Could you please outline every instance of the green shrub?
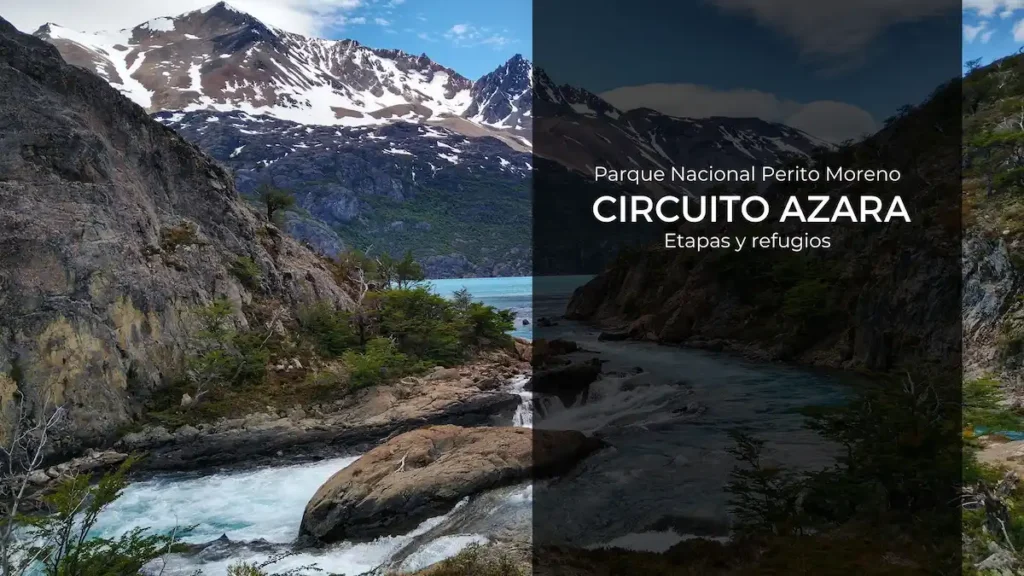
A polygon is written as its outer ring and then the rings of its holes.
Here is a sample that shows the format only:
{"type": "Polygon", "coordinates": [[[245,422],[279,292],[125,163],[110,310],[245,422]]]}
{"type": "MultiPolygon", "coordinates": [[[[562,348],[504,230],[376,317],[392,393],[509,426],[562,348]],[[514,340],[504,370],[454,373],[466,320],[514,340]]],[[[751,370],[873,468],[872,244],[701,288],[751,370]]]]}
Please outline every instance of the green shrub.
{"type": "Polygon", "coordinates": [[[451,302],[423,287],[389,290],[376,294],[378,310],[377,317],[380,335],[393,337],[402,352],[443,365],[451,365],[465,358],[465,344],[460,337],[460,320],[451,302]]]}
{"type": "Polygon", "coordinates": [[[826,314],[828,301],[829,285],[821,279],[811,279],[797,284],[785,292],[783,310],[786,316],[798,322],[806,322],[818,319],[826,314]]]}
{"type": "Polygon", "coordinates": [[[399,378],[408,374],[421,371],[425,366],[398,350],[394,342],[387,338],[376,338],[367,342],[364,352],[349,351],[344,354],[343,359],[350,372],[350,385],[353,390],[378,384],[399,378]]]}
{"type": "Polygon", "coordinates": [[[234,260],[229,269],[232,274],[246,287],[250,289],[257,289],[260,285],[261,275],[261,269],[251,257],[241,256],[234,260]]]}
{"type": "Polygon", "coordinates": [[[984,378],[965,382],[962,389],[963,415],[963,425],[970,428],[983,427],[994,431],[1007,430],[1019,430],[1024,429],[1024,418],[1019,414],[1009,409],[1002,404],[1003,394],[999,382],[993,379],[984,378]]]}
{"type": "Polygon", "coordinates": [[[487,556],[481,548],[475,545],[469,547],[458,554],[442,561],[420,573],[424,575],[435,576],[525,576],[526,572],[521,568],[507,555],[487,556]]]}
{"type": "Polygon", "coordinates": [[[333,358],[339,357],[347,350],[358,346],[360,341],[358,332],[352,321],[351,313],[337,310],[331,305],[325,302],[319,302],[300,309],[297,315],[301,333],[313,344],[321,355],[333,358]]]}
{"type": "MultiPolygon", "coordinates": [[[[128,459],[117,471],[104,475],[95,485],[89,475],[78,475],[61,482],[54,493],[42,497],[44,502],[53,513],[20,518],[30,543],[26,557],[39,558],[37,568],[27,571],[48,576],[120,576],[126,574],[139,574],[143,566],[169,552],[183,551],[176,539],[188,534],[190,527],[169,535],[148,534],[145,528],[136,528],[116,538],[94,537],[90,535],[101,512],[119,497],[128,484],[126,474],[134,460],[128,459]]],[[[1,567],[5,573],[24,573],[14,566],[1,567]]]]}
{"type": "Polygon", "coordinates": [[[269,361],[269,352],[266,348],[267,336],[249,331],[236,331],[229,320],[234,312],[232,304],[225,298],[220,298],[196,312],[202,327],[196,336],[197,353],[190,358],[189,365],[192,379],[197,383],[197,388],[206,388],[210,385],[225,384],[250,384],[263,382],[266,375],[266,366],[269,361]]]}
{"type": "Polygon", "coordinates": [[[514,329],[515,313],[510,310],[501,310],[474,301],[469,307],[464,318],[465,333],[464,340],[469,344],[481,344],[484,340],[498,342],[510,339],[507,333],[514,329]]]}

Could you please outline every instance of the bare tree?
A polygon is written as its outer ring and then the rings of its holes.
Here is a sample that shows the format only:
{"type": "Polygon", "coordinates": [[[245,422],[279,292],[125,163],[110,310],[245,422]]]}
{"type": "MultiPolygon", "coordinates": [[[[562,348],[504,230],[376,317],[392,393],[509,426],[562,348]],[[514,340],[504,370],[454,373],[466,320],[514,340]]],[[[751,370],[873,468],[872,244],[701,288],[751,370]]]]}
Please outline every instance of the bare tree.
{"type": "Polygon", "coordinates": [[[16,530],[18,518],[30,493],[30,486],[34,474],[41,471],[49,444],[66,420],[66,409],[62,406],[52,406],[48,401],[39,413],[33,414],[30,405],[19,391],[15,414],[11,427],[0,443],[0,574],[11,576],[25,574],[36,561],[17,540],[16,530]]]}
{"type": "Polygon", "coordinates": [[[352,316],[353,321],[357,327],[360,345],[365,345],[367,338],[367,333],[370,319],[369,314],[364,303],[370,288],[370,284],[366,278],[366,274],[362,267],[355,267],[350,274],[350,278],[353,294],[352,294],[354,305],[352,316]]]}

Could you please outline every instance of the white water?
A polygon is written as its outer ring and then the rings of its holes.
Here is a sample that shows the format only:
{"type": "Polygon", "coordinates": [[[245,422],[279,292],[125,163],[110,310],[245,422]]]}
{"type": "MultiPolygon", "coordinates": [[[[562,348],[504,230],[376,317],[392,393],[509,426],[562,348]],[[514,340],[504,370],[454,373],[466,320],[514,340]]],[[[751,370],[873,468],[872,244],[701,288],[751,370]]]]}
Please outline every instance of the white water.
{"type": "MultiPolygon", "coordinates": [[[[133,484],[101,516],[97,529],[102,536],[116,536],[137,527],[147,527],[154,532],[169,533],[182,527],[196,525],[195,530],[180,539],[193,543],[209,542],[225,535],[234,542],[250,542],[260,540],[285,545],[295,540],[305,505],[318,488],[332,475],[355,461],[357,457],[347,457],[311,464],[214,475],[195,478],[163,478],[133,484]]],[[[381,538],[369,543],[344,543],[319,551],[289,557],[273,565],[273,571],[280,572],[313,564],[326,573],[357,574],[370,570],[383,563],[415,537],[438,525],[445,516],[424,521],[415,531],[402,536],[381,538]]],[[[231,564],[241,561],[263,562],[273,553],[258,547],[239,546],[225,558],[212,558],[171,556],[163,573],[168,576],[193,573],[200,568],[204,576],[223,576],[231,564]]],[[[417,566],[425,566],[455,554],[470,544],[483,542],[487,539],[479,535],[450,536],[434,541],[406,560],[417,566]]],[[[162,561],[155,561],[153,571],[160,571],[162,561]]]]}
{"type": "Polygon", "coordinates": [[[519,427],[532,428],[533,424],[533,393],[524,389],[526,385],[530,380],[526,375],[514,378],[510,384],[510,392],[519,395],[521,400],[513,417],[513,425],[519,427]]]}
{"type": "Polygon", "coordinates": [[[157,532],[168,533],[178,527],[197,525],[196,529],[182,540],[189,542],[206,542],[224,535],[234,541],[247,541],[262,538],[275,543],[289,543],[297,536],[303,510],[309,499],[326,480],[355,461],[355,457],[328,460],[313,464],[275,468],[268,468],[239,473],[219,474],[195,478],[165,478],[133,484],[101,516],[97,529],[105,536],[121,535],[136,527],[147,527],[157,532]]]}
{"type": "MultiPolygon", "coordinates": [[[[320,486],[336,473],[357,460],[358,456],[332,459],[317,463],[216,474],[202,477],[170,476],[132,484],[126,489],[121,497],[102,513],[97,528],[98,536],[114,537],[141,527],[160,533],[171,533],[184,527],[196,527],[179,539],[189,543],[207,543],[224,536],[236,543],[266,542],[279,545],[282,551],[296,539],[305,505],[320,486]]],[[[384,563],[411,541],[439,524],[462,506],[465,501],[447,515],[427,520],[411,533],[400,536],[380,538],[370,543],[342,543],[320,551],[291,556],[273,565],[272,570],[279,572],[314,565],[325,573],[360,574],[384,563]]],[[[260,563],[274,554],[261,546],[240,544],[225,557],[205,558],[203,554],[193,557],[171,556],[164,568],[158,560],[151,569],[169,576],[192,574],[199,568],[204,576],[223,576],[230,565],[242,561],[260,563]]],[[[402,570],[417,570],[454,555],[470,545],[487,543],[487,537],[480,534],[455,534],[442,536],[427,543],[402,562],[402,570]]],[[[520,395],[522,402],[514,417],[514,426],[532,427],[532,393],[522,389],[530,379],[522,375],[510,382],[509,391],[520,395]]],[[[521,504],[532,499],[532,487],[528,486],[507,497],[507,504],[521,504]]]]}
{"type": "MultiPolygon", "coordinates": [[[[719,493],[732,464],[723,430],[739,425],[759,425],[755,432],[781,445],[784,454],[804,457],[817,455],[818,440],[804,438],[802,419],[790,406],[824,403],[835,394],[834,383],[807,372],[780,367],[754,366],[726,357],[641,343],[608,343],[599,341],[597,332],[565,321],[550,336],[572,339],[609,362],[603,378],[592,385],[585,400],[578,397],[568,410],[558,398],[524,391],[528,378],[515,378],[507,388],[522,399],[513,419],[516,426],[573,429],[613,438],[618,447],[591,457],[591,463],[615,474],[590,474],[591,484],[564,495],[556,487],[537,492],[550,520],[560,499],[589,498],[601,503],[590,508],[599,512],[596,523],[609,518],[630,519],[625,531],[609,528],[596,546],[661,550],[693,535],[683,531],[649,529],[646,522],[671,513],[714,519],[722,516],[725,507],[719,493]],[[623,498],[615,481],[624,486],[643,486],[638,499],[623,498]],[[710,406],[708,412],[695,420],[690,404],[710,406]],[[636,364],[645,368],[642,374],[629,373],[636,364]],[[667,431],[649,442],[644,434],[656,434],[667,431]]],[[[167,532],[175,526],[200,524],[188,541],[207,542],[225,534],[233,541],[268,540],[284,549],[294,540],[305,504],[323,482],[355,459],[345,458],[320,463],[194,478],[168,478],[132,485],[102,519],[106,535],[120,533],[141,525],[167,532]]],[[[524,486],[492,501],[477,500],[451,523],[445,523],[401,563],[404,569],[417,569],[446,558],[502,529],[495,524],[464,522],[480,504],[489,508],[491,517],[502,519],[533,512],[533,486],[524,486]]],[[[362,544],[343,543],[319,552],[292,557],[272,568],[277,572],[314,563],[327,573],[360,574],[387,561],[419,535],[441,525],[446,517],[431,519],[409,534],[362,544]]],[[[225,575],[227,566],[240,560],[261,561],[271,552],[257,546],[230,550],[230,558],[177,558],[165,575],[192,574],[197,567],[207,576],[225,575]]],[[[523,314],[555,317],[565,305],[552,300],[548,309],[524,309],[523,314]]]]}

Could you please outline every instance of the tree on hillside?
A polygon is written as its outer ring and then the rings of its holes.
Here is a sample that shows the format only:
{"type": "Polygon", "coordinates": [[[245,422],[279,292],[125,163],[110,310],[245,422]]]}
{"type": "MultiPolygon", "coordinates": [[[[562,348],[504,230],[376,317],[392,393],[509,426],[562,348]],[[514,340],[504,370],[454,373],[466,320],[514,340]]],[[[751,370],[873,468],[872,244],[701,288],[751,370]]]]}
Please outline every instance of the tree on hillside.
{"type": "Polygon", "coordinates": [[[384,253],[376,259],[376,274],[379,281],[381,289],[387,289],[395,281],[396,275],[396,261],[388,253],[384,253]]]}
{"type": "Polygon", "coordinates": [[[266,213],[269,220],[273,221],[273,217],[276,212],[290,208],[295,205],[295,198],[288,192],[273,185],[268,183],[264,183],[257,189],[259,201],[266,207],[266,213]]]}
{"type": "Polygon", "coordinates": [[[425,279],[425,275],[421,265],[414,260],[411,251],[406,251],[402,260],[395,263],[395,278],[398,288],[402,289],[413,283],[421,281],[425,279]]]}

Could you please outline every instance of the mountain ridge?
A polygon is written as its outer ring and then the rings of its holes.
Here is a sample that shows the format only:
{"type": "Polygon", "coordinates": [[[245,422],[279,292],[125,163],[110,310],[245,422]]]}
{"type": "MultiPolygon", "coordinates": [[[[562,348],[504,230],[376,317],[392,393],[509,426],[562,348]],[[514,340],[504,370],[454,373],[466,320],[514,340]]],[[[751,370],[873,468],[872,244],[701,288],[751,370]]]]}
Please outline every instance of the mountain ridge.
{"type": "MultiPolygon", "coordinates": [[[[536,158],[560,163],[584,184],[598,163],[616,169],[709,163],[722,167],[738,167],[808,155],[821,143],[789,126],[753,119],[720,118],[686,119],[646,110],[622,111],[584,88],[558,84],[518,53],[474,82],[424,56],[367,47],[356,41],[310,39],[278,29],[222,3],[178,16],[154,19],[120,32],[86,35],[48,24],[36,33],[56,45],[66,59],[93,71],[234,171],[241,191],[251,194],[261,183],[285,187],[297,197],[297,209],[285,214],[288,233],[330,256],[349,248],[415,252],[431,278],[531,274],[531,191],[536,158]],[[545,137],[539,150],[534,148],[535,114],[541,112],[545,137]]],[[[666,185],[647,191],[656,195],[702,193],[702,186],[666,185]]]]}
{"type": "MultiPolygon", "coordinates": [[[[175,16],[155,18],[134,27],[111,32],[82,33],[50,22],[39,28],[34,34],[58,46],[74,64],[86,67],[108,80],[148,111],[211,109],[221,111],[239,110],[308,124],[350,126],[382,124],[397,119],[424,121],[463,116],[472,107],[474,115],[493,116],[483,103],[472,100],[473,81],[422,54],[417,56],[398,49],[374,49],[351,39],[332,40],[307,37],[268,25],[249,14],[222,2],[175,16]]],[[[511,130],[527,130],[519,123],[504,127],[511,130]]]]}

